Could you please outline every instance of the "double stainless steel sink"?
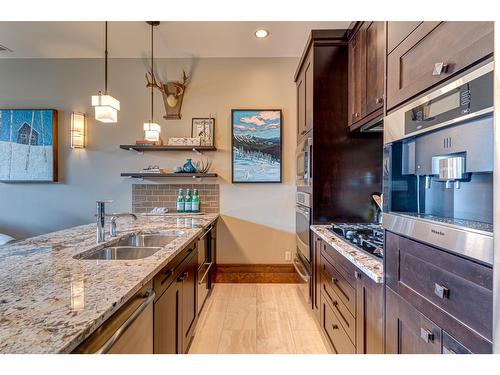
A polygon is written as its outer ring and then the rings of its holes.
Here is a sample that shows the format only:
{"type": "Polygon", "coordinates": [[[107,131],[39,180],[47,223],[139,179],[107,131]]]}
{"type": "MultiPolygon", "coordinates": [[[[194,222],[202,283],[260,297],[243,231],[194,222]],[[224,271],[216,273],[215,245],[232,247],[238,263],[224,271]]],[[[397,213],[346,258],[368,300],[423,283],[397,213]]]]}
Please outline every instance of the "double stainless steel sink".
{"type": "Polygon", "coordinates": [[[175,230],[168,231],[165,231],[147,234],[135,234],[131,236],[123,238],[118,241],[112,246],[96,250],[87,251],[76,255],[74,258],[88,260],[96,259],[101,260],[134,260],[146,258],[158,252],[163,247],[185,233],[183,231],[175,230]]]}

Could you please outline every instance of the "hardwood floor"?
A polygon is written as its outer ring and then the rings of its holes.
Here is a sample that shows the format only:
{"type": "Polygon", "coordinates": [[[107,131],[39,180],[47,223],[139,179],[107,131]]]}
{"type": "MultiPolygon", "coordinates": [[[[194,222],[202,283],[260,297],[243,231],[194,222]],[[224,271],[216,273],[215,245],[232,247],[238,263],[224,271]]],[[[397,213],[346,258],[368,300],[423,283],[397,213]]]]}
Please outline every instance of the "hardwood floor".
{"type": "Polygon", "coordinates": [[[256,353],[275,354],[328,354],[328,349],[311,311],[303,300],[296,284],[215,284],[213,292],[200,316],[194,339],[189,351],[190,354],[252,354],[256,353]]]}

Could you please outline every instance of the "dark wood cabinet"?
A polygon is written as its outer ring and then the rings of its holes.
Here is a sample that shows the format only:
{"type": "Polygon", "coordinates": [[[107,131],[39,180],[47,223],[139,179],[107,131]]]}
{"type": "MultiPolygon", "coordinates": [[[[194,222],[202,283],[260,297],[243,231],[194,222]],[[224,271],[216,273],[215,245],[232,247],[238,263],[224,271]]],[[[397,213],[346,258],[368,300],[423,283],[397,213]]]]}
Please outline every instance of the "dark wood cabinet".
{"type": "Polygon", "coordinates": [[[313,280],[318,280],[319,284],[316,290],[316,294],[319,306],[320,322],[324,333],[328,340],[333,351],[337,353],[344,353],[376,354],[384,352],[383,305],[383,284],[375,282],[358,269],[354,265],[318,236],[314,234],[315,256],[318,267],[313,267],[313,280]]]}
{"type": "Polygon", "coordinates": [[[348,119],[348,125],[352,130],[370,122],[376,121],[382,116],[384,100],[384,64],[386,55],[385,50],[385,23],[380,21],[368,22],[358,22],[353,29],[352,35],[349,40],[349,50],[348,75],[349,79],[348,96],[348,106],[349,110],[348,119]]]}
{"type": "Polygon", "coordinates": [[[370,353],[371,354],[384,354],[384,315],[383,292],[383,284],[374,281],[361,271],[357,269],[356,274],[356,352],[360,354],[370,353]]]}
{"type": "MultiPolygon", "coordinates": [[[[385,247],[386,311],[386,339],[388,344],[398,339],[394,336],[399,334],[391,324],[395,324],[390,312],[398,311],[400,305],[409,305],[451,337],[446,344],[456,353],[459,346],[464,347],[458,352],[491,353],[492,325],[492,297],[493,275],[491,267],[473,261],[431,246],[404,237],[390,232],[386,232],[385,247]],[[404,300],[405,304],[400,303],[396,297],[388,298],[391,293],[404,300]]],[[[421,346],[411,346],[406,349],[422,350],[421,346]]]]}
{"type": "Polygon", "coordinates": [[[314,77],[313,73],[314,69],[313,62],[313,54],[311,50],[307,56],[303,66],[296,79],[297,91],[297,106],[298,112],[297,139],[301,139],[313,126],[313,91],[314,77]]]}
{"type": "Polygon", "coordinates": [[[320,319],[321,303],[320,298],[321,290],[320,267],[321,248],[323,245],[322,239],[315,235],[313,235],[312,260],[311,269],[312,267],[312,276],[311,280],[312,294],[311,292],[312,300],[312,308],[315,316],[319,322],[320,319]]]}
{"type": "Polygon", "coordinates": [[[415,22],[410,22],[408,26],[401,23],[397,25],[389,23],[387,37],[393,48],[387,56],[387,109],[389,110],[422,93],[432,87],[463,71],[478,62],[493,55],[493,22],[460,22],[456,21],[444,22],[429,22],[421,22],[415,28],[415,22]],[[403,31],[410,32],[406,37],[403,31]]]}
{"type": "Polygon", "coordinates": [[[160,354],[181,354],[186,353],[192,340],[198,315],[197,306],[197,269],[198,264],[197,241],[194,241],[181,252],[171,263],[154,278],[154,286],[157,297],[154,304],[154,352],[160,354]],[[180,256],[180,262],[175,263],[180,256]]]}
{"type": "Polygon", "coordinates": [[[441,329],[402,298],[395,293],[389,288],[387,288],[386,295],[387,304],[386,311],[386,354],[441,354],[441,329]]]}
{"type": "Polygon", "coordinates": [[[305,73],[301,72],[297,79],[296,83],[297,87],[297,139],[299,139],[306,133],[305,129],[306,127],[305,123],[306,121],[305,94],[305,81],[304,74],[305,73]]]}
{"type": "Polygon", "coordinates": [[[186,353],[194,335],[195,324],[198,316],[197,301],[197,294],[198,290],[197,279],[198,258],[197,249],[195,249],[186,261],[186,265],[182,273],[179,277],[182,283],[182,323],[183,345],[183,353],[186,353]]]}
{"type": "Polygon", "coordinates": [[[182,327],[181,323],[182,283],[176,280],[171,284],[154,304],[154,327],[155,331],[154,338],[154,354],[180,354],[183,352],[182,345],[182,327]]]}

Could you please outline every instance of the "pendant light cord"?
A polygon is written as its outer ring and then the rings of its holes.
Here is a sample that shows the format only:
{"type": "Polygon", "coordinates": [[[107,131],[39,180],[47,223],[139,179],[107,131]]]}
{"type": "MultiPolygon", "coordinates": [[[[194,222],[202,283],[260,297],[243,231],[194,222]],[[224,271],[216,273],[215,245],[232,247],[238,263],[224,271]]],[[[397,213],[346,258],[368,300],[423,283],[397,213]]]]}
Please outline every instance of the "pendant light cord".
{"type": "Polygon", "coordinates": [[[109,22],[105,21],[105,83],[104,94],[107,95],[108,89],[107,90],[108,66],[108,23],[109,22]]]}
{"type": "MultiPolygon", "coordinates": [[[[151,23],[151,71],[152,79],[154,79],[154,40],[153,35],[154,29],[154,25],[155,24],[151,23]]],[[[151,112],[150,123],[153,123],[154,103],[154,88],[152,84],[151,87],[151,112]]]]}

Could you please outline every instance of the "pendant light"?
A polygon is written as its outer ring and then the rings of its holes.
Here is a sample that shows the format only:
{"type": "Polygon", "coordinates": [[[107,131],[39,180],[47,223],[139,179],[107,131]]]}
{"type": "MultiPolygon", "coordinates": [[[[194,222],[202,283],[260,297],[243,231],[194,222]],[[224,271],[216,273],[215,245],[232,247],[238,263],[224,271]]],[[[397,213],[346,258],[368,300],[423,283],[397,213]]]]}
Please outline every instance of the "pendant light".
{"type": "MultiPolygon", "coordinates": [[[[161,129],[160,125],[154,122],[154,88],[151,84],[151,112],[149,122],[145,122],[143,127],[145,134],[145,139],[149,141],[159,142],[161,129]]],[[[151,26],[151,76],[154,77],[154,27],[159,25],[161,23],[158,21],[147,21],[146,23],[151,26]]]]}
{"type": "Polygon", "coordinates": [[[105,83],[104,92],[99,91],[98,95],[92,95],[92,104],[95,108],[95,119],[102,122],[107,123],[117,123],[117,113],[120,109],[120,102],[116,99],[110,95],[108,95],[107,85],[108,69],[108,51],[107,47],[108,35],[108,23],[106,20],[105,25],[105,83]]]}

